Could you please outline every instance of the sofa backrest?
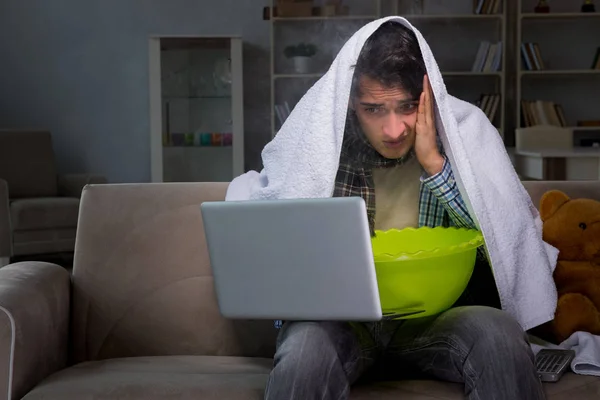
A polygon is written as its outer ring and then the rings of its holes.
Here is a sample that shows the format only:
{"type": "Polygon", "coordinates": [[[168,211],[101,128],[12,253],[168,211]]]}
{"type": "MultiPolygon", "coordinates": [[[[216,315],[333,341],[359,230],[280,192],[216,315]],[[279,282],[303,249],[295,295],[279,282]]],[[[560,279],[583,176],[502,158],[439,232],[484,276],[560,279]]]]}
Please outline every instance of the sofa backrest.
{"type": "Polygon", "coordinates": [[[551,190],[560,190],[572,198],[590,198],[600,201],[600,181],[523,181],[523,185],[528,192],[534,205],[539,209],[540,205],[540,200],[545,192],[551,190]]]}
{"type": "MultiPolygon", "coordinates": [[[[234,321],[221,318],[216,300],[200,210],[201,202],[224,199],[228,183],[163,183],[153,184],[90,185],[83,190],[76,244],[73,274],[72,354],[74,362],[129,356],[186,354],[254,356],[273,356],[276,332],[271,321],[234,321]]],[[[547,182],[525,181],[524,185],[537,208],[543,192],[552,189],[559,189],[574,197],[590,197],[600,200],[600,182],[547,182]]]]}
{"type": "Polygon", "coordinates": [[[0,179],[7,181],[9,189],[9,197],[14,198],[41,197],[52,197],[57,195],[57,172],[51,136],[49,131],[21,130],[0,130],[0,179]]]}
{"type": "Polygon", "coordinates": [[[73,270],[72,341],[74,362],[115,357],[188,354],[197,355],[273,356],[276,334],[272,321],[233,321],[222,318],[219,313],[216,300],[199,204],[205,201],[224,199],[227,183],[162,183],[158,184],[111,184],[85,187],[82,194],[73,270]]]}

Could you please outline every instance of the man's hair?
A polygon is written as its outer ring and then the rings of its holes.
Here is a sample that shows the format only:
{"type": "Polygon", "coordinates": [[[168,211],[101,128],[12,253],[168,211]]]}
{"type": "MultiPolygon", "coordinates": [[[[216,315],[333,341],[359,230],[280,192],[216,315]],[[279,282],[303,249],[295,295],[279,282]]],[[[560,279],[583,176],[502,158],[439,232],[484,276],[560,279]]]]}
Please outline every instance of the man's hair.
{"type": "Polygon", "coordinates": [[[359,81],[361,77],[365,76],[377,81],[386,87],[395,88],[400,88],[410,93],[413,98],[418,100],[422,90],[423,79],[426,69],[418,41],[414,32],[400,23],[389,21],[382,24],[366,41],[359,55],[355,68],[352,86],[352,94],[356,96],[360,95],[359,81]]]}

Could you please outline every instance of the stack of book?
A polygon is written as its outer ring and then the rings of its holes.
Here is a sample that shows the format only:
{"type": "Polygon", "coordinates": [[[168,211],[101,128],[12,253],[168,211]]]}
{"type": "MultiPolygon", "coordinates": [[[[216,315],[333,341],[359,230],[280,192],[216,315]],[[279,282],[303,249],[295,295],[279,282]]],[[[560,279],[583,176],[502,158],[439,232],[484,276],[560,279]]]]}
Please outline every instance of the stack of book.
{"type": "Polygon", "coordinates": [[[502,50],[502,42],[492,43],[486,41],[481,42],[472,68],[472,72],[495,72],[501,70],[502,50]]]}
{"type": "Polygon", "coordinates": [[[494,120],[499,108],[501,98],[500,94],[495,93],[493,94],[482,94],[480,98],[476,103],[477,106],[482,109],[482,110],[486,115],[490,121],[494,120]]]}
{"type": "Polygon", "coordinates": [[[524,68],[528,70],[545,70],[544,64],[539,47],[538,43],[521,43],[521,53],[523,61],[524,68]]]}
{"type": "Polygon", "coordinates": [[[521,103],[523,125],[526,127],[538,125],[550,125],[562,127],[567,126],[563,110],[561,105],[550,101],[538,100],[530,101],[526,100],[522,100],[521,103]]]}
{"type": "Polygon", "coordinates": [[[476,14],[495,14],[499,13],[502,4],[502,0],[473,0],[473,12],[476,14]]]}

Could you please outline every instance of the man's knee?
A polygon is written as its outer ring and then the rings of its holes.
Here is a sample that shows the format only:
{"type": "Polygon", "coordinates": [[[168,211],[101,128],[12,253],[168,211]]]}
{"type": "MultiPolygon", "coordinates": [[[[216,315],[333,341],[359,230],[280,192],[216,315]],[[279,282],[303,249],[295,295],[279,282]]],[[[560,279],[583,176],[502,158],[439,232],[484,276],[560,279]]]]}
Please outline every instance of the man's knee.
{"type": "Polygon", "coordinates": [[[526,333],[515,319],[505,312],[498,309],[487,307],[469,307],[462,309],[457,309],[456,312],[463,314],[460,316],[462,336],[460,335],[463,347],[471,351],[475,350],[479,353],[484,353],[491,357],[495,357],[504,359],[530,357],[530,349],[526,337],[526,333]]]}
{"type": "Polygon", "coordinates": [[[282,364],[286,366],[288,365],[296,370],[318,371],[320,367],[328,368],[331,362],[332,362],[340,357],[340,341],[344,341],[345,330],[340,324],[333,322],[288,322],[282,329],[281,336],[275,357],[275,365],[282,364]]]}

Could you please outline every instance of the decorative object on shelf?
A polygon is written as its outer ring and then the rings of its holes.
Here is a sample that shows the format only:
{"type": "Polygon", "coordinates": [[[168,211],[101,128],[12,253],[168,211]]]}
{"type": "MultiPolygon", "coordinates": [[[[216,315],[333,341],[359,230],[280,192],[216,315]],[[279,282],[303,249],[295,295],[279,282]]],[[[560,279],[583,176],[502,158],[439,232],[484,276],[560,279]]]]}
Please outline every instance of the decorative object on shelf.
{"type": "Polygon", "coordinates": [[[595,6],[593,2],[593,0],[584,0],[584,2],[581,7],[581,12],[595,12],[595,6]]]}
{"type": "Polygon", "coordinates": [[[307,73],[310,68],[309,62],[310,58],[314,56],[317,52],[317,48],[314,44],[300,43],[299,44],[286,46],[284,50],[284,54],[287,58],[291,58],[294,62],[294,66],[295,72],[300,73],[307,73]]]}
{"type": "Polygon", "coordinates": [[[277,0],[277,2],[274,11],[274,16],[281,18],[287,18],[310,17],[313,15],[313,0],[277,0]]]}
{"type": "Polygon", "coordinates": [[[232,133],[224,133],[222,137],[222,145],[226,147],[228,146],[232,146],[232,133]]]}
{"type": "Polygon", "coordinates": [[[315,12],[313,13],[317,16],[328,17],[332,17],[349,15],[349,7],[342,4],[344,0],[325,0],[325,4],[314,8],[315,12]]]}
{"type": "Polygon", "coordinates": [[[230,132],[219,133],[221,132],[199,132],[195,133],[170,133],[170,143],[166,144],[165,147],[225,147],[232,146],[233,138],[233,134],[230,132]]]}
{"type": "Polygon", "coordinates": [[[534,11],[536,13],[549,13],[550,11],[550,6],[548,5],[546,0],[539,0],[538,4],[535,6],[534,11]]]}
{"type": "Polygon", "coordinates": [[[577,127],[596,127],[600,128],[600,120],[577,120],[577,124],[576,122],[577,127]]]}

